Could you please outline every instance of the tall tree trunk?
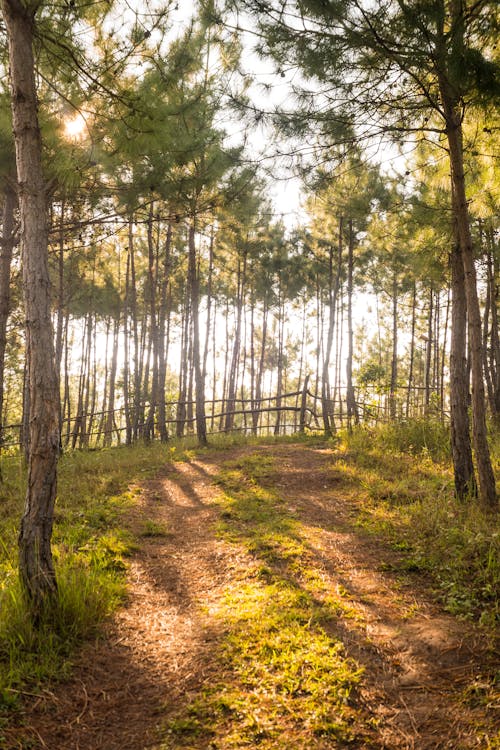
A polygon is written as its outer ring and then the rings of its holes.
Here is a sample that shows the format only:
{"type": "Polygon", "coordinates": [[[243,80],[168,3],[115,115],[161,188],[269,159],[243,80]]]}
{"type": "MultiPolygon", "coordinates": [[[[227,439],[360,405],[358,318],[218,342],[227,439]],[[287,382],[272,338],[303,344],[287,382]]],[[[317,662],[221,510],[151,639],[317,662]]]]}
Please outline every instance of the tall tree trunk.
{"type": "Polygon", "coordinates": [[[203,446],[207,444],[207,434],[205,408],[205,381],[202,367],[200,347],[199,302],[199,281],[197,265],[195,238],[196,228],[196,221],[194,216],[189,228],[188,242],[189,264],[188,277],[189,281],[193,329],[192,350],[194,373],[196,410],[195,414],[197,435],[199,443],[203,446]]]}
{"type": "Polygon", "coordinates": [[[431,375],[433,332],[434,298],[434,293],[431,285],[429,296],[429,304],[427,326],[426,354],[425,361],[425,378],[424,382],[425,392],[425,414],[428,414],[430,405],[431,389],[431,375]]]}
{"type": "Polygon", "coordinates": [[[284,349],[284,304],[280,280],[278,291],[278,318],[277,322],[278,332],[278,349],[277,372],[276,404],[277,414],[274,430],[274,435],[279,435],[280,431],[282,398],[283,386],[283,371],[284,349]]]}
{"type": "Polygon", "coordinates": [[[53,332],[50,305],[50,281],[48,269],[48,240],[47,199],[41,161],[41,138],[38,119],[33,53],[34,15],[18,0],[1,0],[8,39],[11,85],[11,98],[21,218],[21,242],[26,323],[26,349],[30,403],[30,438],[26,500],[20,528],[19,543],[20,576],[36,621],[44,607],[58,593],[51,549],[51,540],[57,483],[57,462],[59,450],[59,407],[58,384],[54,353],[53,332]]]}
{"type": "Polygon", "coordinates": [[[71,408],[70,369],[70,343],[69,339],[70,335],[69,330],[70,315],[68,310],[65,315],[64,326],[64,377],[63,400],[61,414],[62,412],[62,425],[66,420],[66,425],[64,439],[64,445],[69,445],[71,434],[71,408]]]}
{"type": "Polygon", "coordinates": [[[417,291],[415,280],[413,283],[412,298],[411,327],[410,349],[409,358],[409,368],[407,389],[406,408],[406,418],[410,418],[410,407],[414,376],[415,341],[416,319],[417,291]]]}
{"type": "Polygon", "coordinates": [[[264,300],[264,304],[262,322],[261,350],[255,384],[255,403],[252,418],[252,427],[254,434],[258,434],[258,427],[260,415],[260,408],[261,404],[263,379],[265,364],[265,353],[267,341],[268,319],[268,313],[269,309],[267,295],[264,300]]]}
{"type": "Polygon", "coordinates": [[[500,271],[499,264],[493,253],[494,248],[493,229],[491,227],[487,234],[489,246],[487,257],[487,280],[489,292],[490,306],[490,318],[491,322],[490,331],[490,355],[487,364],[487,368],[490,374],[491,387],[490,408],[493,420],[496,425],[500,427],[500,327],[498,306],[500,295],[500,284],[498,280],[500,277],[500,271]]]}
{"type": "Polygon", "coordinates": [[[158,407],[159,367],[159,341],[158,318],[156,300],[156,291],[158,274],[157,270],[157,254],[155,250],[153,236],[154,202],[151,202],[148,220],[148,282],[150,317],[150,332],[152,352],[152,374],[150,400],[149,409],[144,429],[144,436],[146,440],[150,440],[154,438],[155,417],[158,407]]]}
{"type": "Polygon", "coordinates": [[[132,423],[132,418],[130,404],[130,339],[129,320],[130,298],[130,251],[127,255],[125,282],[124,310],[123,341],[124,362],[123,377],[123,390],[125,423],[126,441],[126,445],[131,445],[133,432],[132,423]]]}
{"type": "Polygon", "coordinates": [[[87,313],[87,323],[86,352],[83,367],[82,399],[80,441],[80,448],[88,447],[89,435],[89,407],[90,401],[91,379],[92,346],[93,332],[93,326],[94,322],[92,312],[87,313]]]}
{"type": "Polygon", "coordinates": [[[481,318],[477,290],[476,273],[466,194],[463,158],[463,142],[461,118],[461,112],[458,106],[451,102],[446,91],[441,90],[446,120],[446,133],[449,147],[453,196],[453,205],[465,278],[465,289],[467,304],[468,328],[471,356],[473,441],[478,470],[480,497],[484,506],[491,509],[498,509],[498,499],[487,437],[485,397],[483,374],[481,318]]]}
{"type": "Polygon", "coordinates": [[[5,357],[7,338],[7,324],[10,311],[10,300],[11,268],[13,249],[15,242],[15,211],[17,203],[17,197],[9,179],[5,184],[2,224],[2,236],[0,250],[0,451],[3,441],[3,428],[4,418],[3,414],[5,357]]]}
{"type": "Polygon", "coordinates": [[[137,440],[139,433],[139,428],[141,420],[141,384],[142,380],[139,331],[139,327],[137,307],[137,289],[135,264],[134,219],[132,212],[129,217],[128,226],[128,250],[127,269],[129,273],[128,306],[128,310],[130,317],[132,331],[133,349],[133,362],[134,366],[133,375],[133,413],[131,417],[133,439],[137,440]]]}
{"type": "Polygon", "coordinates": [[[57,312],[56,325],[55,356],[56,366],[59,383],[61,379],[61,369],[63,336],[64,312],[64,260],[65,238],[64,226],[65,208],[65,200],[63,196],[60,208],[59,237],[57,260],[57,312]]]}
{"type": "Polygon", "coordinates": [[[169,220],[167,230],[160,286],[160,302],[158,314],[158,426],[161,442],[167,442],[168,438],[168,432],[166,422],[166,377],[167,367],[165,342],[166,334],[166,325],[168,301],[168,289],[170,273],[170,263],[172,232],[172,225],[169,220]]]}
{"type": "Polygon", "coordinates": [[[353,328],[352,303],[353,293],[354,248],[354,242],[353,223],[351,218],[348,224],[349,229],[348,252],[347,281],[347,314],[348,336],[348,348],[346,364],[346,401],[348,429],[352,428],[352,419],[354,418],[355,423],[359,424],[359,414],[355,398],[352,369],[353,367],[353,339],[354,335],[353,328]]]}
{"type": "Polygon", "coordinates": [[[233,428],[235,403],[237,388],[237,377],[241,346],[241,336],[243,305],[246,281],[247,252],[245,248],[242,259],[238,258],[238,270],[237,305],[233,348],[228,380],[228,391],[226,407],[226,415],[224,427],[225,431],[229,431],[233,428]]]}
{"type": "Polygon", "coordinates": [[[333,271],[333,246],[330,245],[328,263],[328,300],[329,318],[326,344],[323,357],[322,370],[322,386],[321,390],[322,412],[325,436],[330,436],[334,433],[335,427],[331,413],[331,400],[329,371],[331,354],[335,324],[335,313],[337,296],[340,282],[342,251],[342,246],[343,218],[339,217],[337,267],[335,277],[333,271]]]}
{"type": "Polygon", "coordinates": [[[446,355],[448,340],[448,335],[450,314],[451,290],[448,286],[445,319],[444,331],[443,333],[441,355],[441,362],[439,378],[440,410],[441,421],[444,421],[445,417],[445,373],[446,355]]]}
{"type": "Polygon", "coordinates": [[[203,381],[206,382],[207,366],[209,347],[211,325],[212,303],[212,290],[214,263],[214,225],[212,224],[210,236],[209,251],[209,262],[207,282],[207,297],[206,320],[205,339],[203,353],[203,364],[202,369],[203,381]]]}
{"type": "Polygon", "coordinates": [[[176,425],[176,436],[181,438],[184,434],[187,408],[186,407],[188,375],[188,356],[190,319],[189,286],[186,282],[186,290],[183,310],[181,322],[181,356],[179,376],[179,398],[177,406],[176,425]]]}
{"type": "Polygon", "coordinates": [[[460,250],[457,242],[453,248],[450,256],[451,270],[452,300],[452,321],[450,351],[450,393],[451,439],[452,457],[454,469],[454,477],[456,496],[465,500],[468,496],[477,494],[477,488],[472,455],[468,407],[469,402],[468,376],[466,350],[467,310],[464,288],[464,272],[460,250]]]}
{"type": "Polygon", "coordinates": [[[229,332],[229,298],[226,296],[225,319],[225,336],[224,359],[223,378],[221,398],[221,413],[219,421],[219,431],[223,431],[225,419],[224,414],[226,410],[227,384],[228,379],[229,359],[229,343],[230,339],[229,332]]]}
{"type": "Polygon", "coordinates": [[[113,338],[113,346],[111,364],[109,375],[109,385],[108,383],[109,393],[107,403],[107,408],[105,416],[104,429],[104,439],[103,443],[105,447],[110,446],[112,441],[112,433],[114,421],[115,399],[116,378],[118,357],[120,315],[118,311],[114,321],[113,338]]]}

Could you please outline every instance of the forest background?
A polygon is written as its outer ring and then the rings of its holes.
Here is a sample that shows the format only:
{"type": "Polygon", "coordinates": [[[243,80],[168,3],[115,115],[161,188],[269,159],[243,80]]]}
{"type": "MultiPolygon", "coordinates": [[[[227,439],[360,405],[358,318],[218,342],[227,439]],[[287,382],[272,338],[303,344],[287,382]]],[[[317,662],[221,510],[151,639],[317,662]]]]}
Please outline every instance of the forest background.
{"type": "Polygon", "coordinates": [[[498,88],[497,15],[489,2],[360,5],[263,3],[222,8],[202,2],[191,21],[173,4],[135,8],[109,2],[45,4],[4,0],[11,87],[5,46],[1,122],[4,199],[0,269],[0,407],[4,452],[23,447],[30,472],[21,543],[25,584],[36,600],[40,579],[54,589],[52,563],[35,558],[30,514],[43,507],[51,529],[57,455],[61,447],[93,447],[195,433],[203,445],[209,431],[285,432],[320,428],[329,437],[342,425],[425,418],[450,425],[456,492],[462,499],[477,496],[491,510],[498,502],[487,434],[487,418],[498,425],[500,410],[498,196],[498,88]],[[302,179],[302,222],[287,223],[270,201],[270,182],[290,174],[302,179]],[[257,97],[253,38],[265,72],[263,91],[284,86],[285,97],[257,97]],[[253,133],[260,132],[271,145],[256,155],[253,133]],[[370,300],[371,309],[357,320],[355,299],[370,300]],[[380,156],[390,143],[395,167],[382,167],[380,156]]]}

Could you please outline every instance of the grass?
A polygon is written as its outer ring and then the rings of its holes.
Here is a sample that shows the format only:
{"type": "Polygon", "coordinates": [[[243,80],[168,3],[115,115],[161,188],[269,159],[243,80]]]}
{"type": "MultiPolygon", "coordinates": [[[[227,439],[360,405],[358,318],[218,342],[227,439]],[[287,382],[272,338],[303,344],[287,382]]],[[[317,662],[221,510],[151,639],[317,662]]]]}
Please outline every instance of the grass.
{"type": "MultiPolygon", "coordinates": [[[[276,467],[270,452],[259,450],[259,445],[290,441],[250,439],[255,451],[223,464],[218,476],[219,536],[247,554],[248,569],[227,586],[223,598],[209,612],[219,633],[216,677],[171,718],[163,734],[163,750],[200,747],[233,748],[252,746],[277,750],[342,746],[368,741],[372,728],[358,711],[356,695],[363,673],[335,635],[337,620],[349,618],[353,628],[363,625],[347,596],[326,586],[308,541],[310,536],[289,508],[275,485],[276,467]]],[[[137,542],[126,529],[125,514],[136,501],[139,483],[168,461],[189,460],[199,452],[193,444],[167,444],[70,453],[61,458],[53,546],[60,595],[59,602],[37,629],[32,628],[20,590],[16,570],[17,527],[23,505],[24,473],[16,457],[3,458],[1,494],[0,541],[0,723],[22,691],[32,691],[68,674],[76,647],[86,638],[96,637],[109,614],[124,599],[127,558],[137,542]]],[[[330,470],[337,491],[357,500],[357,527],[383,540],[394,552],[392,567],[401,575],[424,573],[449,611],[493,628],[500,616],[500,538],[497,519],[484,516],[474,503],[462,504],[455,501],[446,433],[442,425],[409,423],[371,430],[361,429],[338,436],[331,444],[335,451],[330,470]]],[[[169,527],[145,517],[138,531],[139,538],[168,536],[169,527]]],[[[249,444],[249,440],[219,438],[202,452],[249,444]]],[[[500,437],[492,436],[495,471],[500,471],[500,437]]],[[[479,683],[467,700],[484,699],[479,683]]],[[[317,445],[317,436],[303,442],[317,445]]]]}
{"type": "MultiPolygon", "coordinates": [[[[486,515],[475,502],[462,503],[454,497],[453,475],[449,458],[448,435],[443,425],[413,422],[408,424],[390,425],[371,430],[363,429],[344,434],[333,470],[350,484],[362,488],[358,523],[371,533],[383,538],[402,556],[397,566],[401,572],[423,572],[431,578],[437,593],[448,611],[492,627],[500,621],[500,529],[497,517],[486,515]]],[[[492,443],[493,461],[498,478],[500,473],[500,441],[494,436],[492,443]]]]}
{"type": "Polygon", "coordinates": [[[346,747],[367,731],[356,711],[355,696],[362,672],[358,664],[345,653],[343,645],[333,634],[333,626],[339,615],[350,616],[349,604],[327,590],[310,552],[300,523],[291,517],[284,501],[273,487],[273,458],[257,450],[237,460],[225,462],[217,480],[221,489],[218,502],[221,512],[218,534],[230,543],[246,550],[250,560],[245,577],[230,584],[217,608],[211,610],[224,633],[217,655],[219,680],[201,693],[169,722],[165,730],[164,750],[199,747],[224,748],[254,747],[280,749],[321,748],[336,742],[346,747]]]}
{"type": "MultiPolygon", "coordinates": [[[[60,459],[53,545],[53,553],[58,583],[58,601],[37,628],[33,627],[19,584],[17,572],[17,533],[24,500],[25,475],[19,457],[3,457],[2,468],[4,481],[1,485],[0,550],[0,710],[15,703],[20,692],[37,690],[37,686],[67,675],[75,649],[84,639],[95,637],[110,613],[124,597],[126,560],[135,544],[132,535],[123,528],[123,514],[135,501],[138,491],[136,483],[152,474],[173,455],[171,447],[156,445],[98,451],[68,453],[60,459]]],[[[145,523],[144,529],[147,534],[165,532],[145,523]]]]}

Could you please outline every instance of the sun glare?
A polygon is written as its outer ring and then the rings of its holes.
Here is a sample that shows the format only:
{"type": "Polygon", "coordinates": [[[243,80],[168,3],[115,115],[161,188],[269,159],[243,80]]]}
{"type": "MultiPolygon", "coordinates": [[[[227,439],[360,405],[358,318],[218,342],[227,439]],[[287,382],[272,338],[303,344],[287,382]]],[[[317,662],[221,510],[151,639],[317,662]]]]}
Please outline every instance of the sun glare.
{"type": "Polygon", "coordinates": [[[79,140],[83,137],[87,129],[87,124],[85,119],[79,112],[75,115],[64,120],[64,133],[67,138],[79,140]]]}

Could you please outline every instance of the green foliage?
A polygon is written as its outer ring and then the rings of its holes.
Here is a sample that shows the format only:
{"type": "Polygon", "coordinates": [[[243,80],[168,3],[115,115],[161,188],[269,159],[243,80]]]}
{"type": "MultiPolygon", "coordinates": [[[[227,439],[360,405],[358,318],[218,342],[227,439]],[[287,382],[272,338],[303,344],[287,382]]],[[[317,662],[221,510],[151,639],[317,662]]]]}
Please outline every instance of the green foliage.
{"type": "MultiPolygon", "coordinates": [[[[424,571],[431,576],[438,596],[450,612],[477,620],[489,627],[500,619],[500,531],[497,517],[485,515],[475,503],[464,504],[455,498],[444,428],[441,424],[423,421],[382,426],[379,430],[357,430],[344,436],[344,445],[349,453],[340,454],[333,471],[364,490],[359,525],[385,540],[402,555],[397,569],[403,572],[424,571]]],[[[500,467],[498,445],[493,443],[494,466],[500,467]]]]}
{"type": "Polygon", "coordinates": [[[23,691],[26,685],[35,686],[42,682],[67,676],[71,661],[72,652],[81,641],[97,635],[103,621],[122,599],[124,594],[124,582],[105,566],[100,566],[100,557],[88,559],[81,553],[66,556],[56,567],[58,580],[58,596],[56,604],[45,612],[36,627],[32,623],[17,577],[12,570],[8,571],[0,590],[0,705],[14,703],[19,691],[23,691]]]}
{"type": "MultiPolygon", "coordinates": [[[[19,456],[2,459],[4,481],[0,487],[3,513],[0,522],[0,685],[0,705],[14,702],[19,692],[27,688],[34,690],[38,684],[65,676],[68,672],[74,650],[83,640],[98,635],[103,622],[124,596],[124,573],[127,557],[133,548],[133,536],[121,527],[123,512],[134,503],[138,491],[134,483],[147,477],[172,455],[170,448],[157,444],[148,447],[118,448],[96,452],[73,452],[63,456],[60,463],[59,486],[53,542],[53,549],[58,585],[58,600],[44,614],[38,628],[33,626],[18,582],[16,541],[23,500],[25,477],[19,456]]],[[[150,534],[153,529],[145,525],[150,534]]]]}
{"type": "Polygon", "coordinates": [[[349,436],[345,435],[350,447],[361,448],[364,443],[370,444],[373,448],[382,451],[387,450],[393,453],[408,453],[416,456],[424,453],[437,461],[447,461],[450,457],[450,440],[449,427],[440,420],[420,418],[389,422],[380,425],[376,428],[360,428],[349,436]]]}

